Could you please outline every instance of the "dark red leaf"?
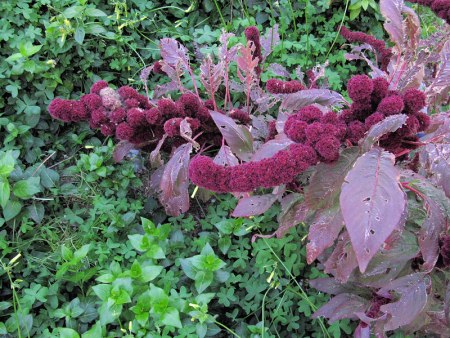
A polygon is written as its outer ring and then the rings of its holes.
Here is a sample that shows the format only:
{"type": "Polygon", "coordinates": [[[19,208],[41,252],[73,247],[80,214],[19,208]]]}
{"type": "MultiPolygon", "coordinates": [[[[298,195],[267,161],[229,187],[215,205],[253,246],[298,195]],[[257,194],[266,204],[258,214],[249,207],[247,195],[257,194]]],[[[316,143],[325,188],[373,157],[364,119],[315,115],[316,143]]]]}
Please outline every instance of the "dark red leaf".
{"type": "Polygon", "coordinates": [[[192,150],[192,144],[188,143],[182,145],[176,149],[170,160],[166,164],[164,171],[162,175],[160,184],[161,192],[159,198],[166,211],[166,213],[172,216],[178,216],[182,213],[186,212],[189,208],[189,199],[188,188],[189,184],[188,173],[188,167],[190,158],[190,154],[192,150]]]}
{"type": "Polygon", "coordinates": [[[252,216],[259,215],[267,211],[273,204],[277,200],[277,196],[273,194],[265,194],[265,195],[245,197],[239,200],[238,204],[234,210],[232,214],[233,217],[247,217],[252,216]]]}
{"type": "Polygon", "coordinates": [[[338,281],[343,282],[347,281],[354,270],[358,265],[355,252],[352,247],[348,233],[345,230],[339,237],[339,239],[331,255],[324,264],[326,273],[333,274],[338,281]]]}
{"type": "Polygon", "coordinates": [[[335,321],[346,318],[351,319],[359,319],[355,314],[357,312],[365,312],[370,305],[368,300],[356,295],[349,293],[343,293],[335,296],[326,304],[317,310],[312,316],[312,318],[324,317],[329,319],[329,322],[332,323],[335,321]]]}
{"type": "Polygon", "coordinates": [[[251,159],[251,161],[259,161],[266,158],[270,158],[274,156],[278,152],[285,149],[289,146],[295,142],[291,141],[285,134],[278,134],[274,139],[267,142],[262,145],[254,154],[251,159]]]}
{"type": "Polygon", "coordinates": [[[339,200],[339,196],[345,177],[354,164],[360,153],[359,147],[351,147],[345,149],[340,155],[338,160],[329,164],[321,163],[316,166],[316,170],[311,179],[305,194],[305,201],[310,208],[316,210],[330,208],[334,206],[339,200]]]}
{"type": "Polygon", "coordinates": [[[228,145],[235,154],[241,159],[245,161],[249,161],[253,154],[253,140],[250,132],[247,127],[241,125],[237,125],[235,121],[231,118],[223,114],[217,112],[211,111],[210,114],[221,133],[226,141],[228,145]]]}
{"type": "Polygon", "coordinates": [[[389,283],[377,292],[380,296],[389,297],[392,291],[393,291],[401,296],[397,301],[380,306],[381,311],[389,315],[389,319],[384,325],[384,330],[388,331],[397,329],[412,322],[423,310],[427,301],[427,285],[426,276],[421,273],[416,273],[399,278],[389,283]]]}
{"type": "Polygon", "coordinates": [[[310,105],[315,103],[319,104],[323,106],[332,107],[330,106],[342,107],[344,104],[348,106],[348,103],[341,94],[327,89],[307,89],[294,93],[286,95],[286,97],[280,106],[280,110],[291,112],[296,111],[305,106],[310,105]]]}
{"type": "Polygon", "coordinates": [[[354,250],[356,254],[361,273],[365,271],[370,260],[375,255],[394,229],[403,227],[404,212],[406,205],[406,197],[399,185],[399,173],[394,164],[395,160],[394,155],[379,148],[373,148],[358,159],[353,168],[346,176],[340,196],[340,204],[346,227],[349,233],[354,250]]]}
{"type": "Polygon", "coordinates": [[[381,121],[371,127],[364,139],[362,146],[364,151],[368,151],[372,146],[374,144],[384,135],[388,133],[393,132],[400,128],[401,126],[405,124],[407,119],[407,115],[401,114],[392,115],[385,118],[381,121]]]}
{"type": "Polygon", "coordinates": [[[306,247],[307,257],[307,263],[311,264],[324,250],[333,245],[341,230],[344,225],[342,216],[339,208],[335,208],[333,209],[329,209],[319,212],[316,215],[310,226],[308,237],[309,242],[306,247]]]}
{"type": "Polygon", "coordinates": [[[131,150],[135,148],[134,144],[131,143],[127,141],[121,141],[114,147],[113,158],[115,163],[120,163],[123,159],[131,150]]]}

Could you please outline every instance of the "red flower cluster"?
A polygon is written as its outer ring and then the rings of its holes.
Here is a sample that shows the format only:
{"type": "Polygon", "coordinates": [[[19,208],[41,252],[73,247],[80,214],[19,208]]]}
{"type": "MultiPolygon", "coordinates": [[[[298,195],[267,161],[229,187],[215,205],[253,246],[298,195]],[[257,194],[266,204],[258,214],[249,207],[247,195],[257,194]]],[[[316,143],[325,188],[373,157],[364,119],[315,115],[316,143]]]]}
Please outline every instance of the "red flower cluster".
{"type": "Polygon", "coordinates": [[[432,11],[440,18],[444,20],[449,24],[450,24],[450,0],[407,0],[412,3],[417,3],[431,8],[432,11]]]}
{"type": "Polygon", "coordinates": [[[385,79],[379,78],[372,80],[364,75],[353,76],[349,81],[347,87],[350,98],[354,101],[351,106],[350,110],[345,111],[339,116],[340,120],[347,124],[347,133],[346,138],[353,143],[357,143],[363,136],[365,132],[375,124],[381,121],[387,116],[402,113],[408,115],[407,124],[395,132],[384,136],[379,144],[388,150],[396,154],[400,153],[406,149],[415,149],[417,140],[416,133],[427,129],[430,123],[430,117],[419,111],[425,107],[425,94],[417,89],[409,89],[402,93],[387,90],[389,85],[385,79]]]}
{"type": "Polygon", "coordinates": [[[307,106],[302,108],[296,113],[291,115],[285,123],[284,130],[285,134],[294,142],[301,143],[312,147],[317,153],[320,160],[324,162],[331,162],[336,160],[339,156],[339,151],[340,145],[346,134],[346,125],[343,121],[339,120],[336,114],[332,112],[324,114],[315,106],[307,106]]]}
{"type": "Polygon", "coordinates": [[[206,156],[197,156],[192,159],[189,168],[189,176],[193,183],[210,190],[222,193],[225,192],[248,192],[260,187],[267,188],[290,182],[299,174],[311,166],[316,164],[318,160],[314,149],[308,146],[300,144],[293,144],[288,149],[280,151],[272,157],[255,162],[249,162],[234,166],[223,166],[215,164],[211,158],[206,156]]]}
{"type": "Polygon", "coordinates": [[[294,80],[288,81],[284,81],[276,79],[269,79],[266,84],[266,90],[271,93],[276,94],[288,94],[297,92],[302,90],[306,88],[298,81],[294,80]]]}
{"type": "MultiPolygon", "coordinates": [[[[51,116],[64,122],[76,122],[88,119],[91,129],[99,129],[106,136],[115,136],[121,140],[126,140],[136,144],[144,144],[152,139],[159,138],[165,133],[171,138],[179,138],[181,121],[186,118],[193,132],[202,127],[208,137],[204,140],[208,143],[215,138],[213,134],[219,134],[205,104],[192,94],[184,94],[175,102],[170,99],[160,99],[155,106],[150,103],[148,99],[129,86],[120,87],[117,91],[109,87],[105,81],[99,81],[92,86],[89,94],[82,96],[79,101],[55,98],[48,107],[51,116]]],[[[248,122],[249,114],[238,113],[236,118],[242,119],[248,122]]]]}
{"type": "Polygon", "coordinates": [[[257,65],[256,72],[258,76],[259,76],[261,72],[261,68],[260,65],[262,62],[262,55],[260,39],[260,33],[257,27],[253,26],[250,26],[245,29],[244,33],[247,40],[248,41],[252,42],[255,47],[255,50],[253,54],[253,58],[258,58],[259,62],[258,67],[257,65]]]}
{"type": "Polygon", "coordinates": [[[352,42],[357,42],[369,44],[371,46],[372,46],[379,55],[381,62],[381,69],[386,70],[392,56],[392,52],[390,48],[386,48],[385,42],[365,33],[361,32],[352,32],[344,26],[342,26],[340,33],[347,41],[352,42]]]}

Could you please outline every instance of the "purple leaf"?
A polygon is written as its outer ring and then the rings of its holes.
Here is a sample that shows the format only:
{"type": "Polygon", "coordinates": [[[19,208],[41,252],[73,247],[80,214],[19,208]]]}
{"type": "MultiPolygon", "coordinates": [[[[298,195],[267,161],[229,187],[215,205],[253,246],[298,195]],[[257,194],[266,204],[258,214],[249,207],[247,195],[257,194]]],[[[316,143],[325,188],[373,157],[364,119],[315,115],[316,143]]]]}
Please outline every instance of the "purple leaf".
{"type": "MultiPolygon", "coordinates": [[[[430,88],[434,93],[438,93],[449,86],[450,86],[450,40],[447,40],[441,52],[441,58],[440,67],[436,76],[430,88]]],[[[426,93],[429,94],[431,93],[426,93]]]]}
{"type": "Polygon", "coordinates": [[[352,293],[360,295],[364,295],[371,296],[371,291],[364,286],[359,285],[353,282],[341,283],[334,278],[327,277],[323,278],[318,278],[309,281],[309,285],[320,291],[328,294],[335,295],[343,293],[352,293]]]}
{"type": "Polygon", "coordinates": [[[160,98],[165,95],[169,92],[177,90],[179,87],[178,88],[178,84],[176,81],[172,81],[165,84],[159,85],[158,85],[154,88],[153,99],[157,99],[160,98]]]}
{"type": "Polygon", "coordinates": [[[167,137],[167,134],[164,134],[162,138],[159,141],[157,145],[154,150],[150,153],[150,163],[152,168],[156,168],[161,167],[164,163],[164,161],[162,160],[160,152],[161,148],[165,141],[167,137]]]}
{"type": "Polygon", "coordinates": [[[439,144],[437,143],[430,143],[423,147],[420,153],[420,160],[422,168],[426,171],[426,177],[431,178],[432,182],[441,187],[442,187],[447,197],[450,198],[450,143],[439,144]]]}
{"type": "Polygon", "coordinates": [[[223,114],[217,112],[211,111],[210,114],[222,135],[231,149],[241,160],[248,161],[250,160],[253,154],[253,140],[251,134],[248,129],[244,126],[236,124],[233,119],[223,114]]]}
{"type": "Polygon", "coordinates": [[[210,98],[214,100],[214,94],[218,89],[222,81],[224,73],[224,66],[222,62],[219,62],[217,65],[213,63],[210,55],[208,55],[203,61],[200,67],[201,74],[200,79],[205,89],[208,93],[210,98]]]}
{"type": "Polygon", "coordinates": [[[328,209],[317,214],[311,224],[308,236],[309,241],[306,247],[307,257],[307,263],[311,264],[318,256],[322,254],[324,250],[333,245],[334,242],[338,236],[344,224],[340,209],[336,208],[334,209],[328,209]]]}
{"type": "Polygon", "coordinates": [[[262,214],[268,210],[273,204],[277,200],[277,196],[273,194],[265,194],[265,195],[245,197],[239,200],[238,204],[234,210],[232,214],[233,217],[246,217],[258,215],[262,214]]]}
{"type": "Polygon", "coordinates": [[[343,232],[339,237],[339,239],[331,255],[324,264],[326,273],[333,274],[338,281],[345,282],[348,280],[353,271],[358,265],[355,252],[352,247],[349,236],[347,232],[343,232]]]}
{"type": "Polygon", "coordinates": [[[268,68],[269,71],[278,76],[288,78],[290,77],[290,73],[288,72],[286,68],[279,64],[275,63],[271,63],[268,68]]]}
{"type": "Polygon", "coordinates": [[[263,49],[263,56],[262,54],[263,60],[260,61],[263,62],[272,51],[274,47],[278,45],[280,41],[280,37],[278,31],[278,25],[274,25],[274,27],[268,30],[264,36],[260,38],[260,42],[263,49]]]}
{"type": "Polygon", "coordinates": [[[359,322],[361,323],[356,327],[354,334],[354,338],[370,338],[370,326],[366,325],[368,324],[363,323],[359,322]]]}
{"type": "Polygon", "coordinates": [[[180,136],[186,140],[191,143],[195,150],[197,151],[200,149],[200,145],[194,140],[192,138],[192,130],[187,118],[185,118],[181,121],[180,126],[180,136]]]}
{"type": "Polygon", "coordinates": [[[329,164],[321,163],[316,166],[316,170],[311,179],[305,194],[305,203],[312,209],[317,210],[326,208],[330,208],[338,202],[339,198],[339,194],[346,175],[352,167],[359,155],[359,147],[351,147],[345,149],[340,155],[338,160],[329,164]]]}
{"type": "Polygon", "coordinates": [[[416,175],[416,180],[409,184],[421,193],[421,197],[424,198],[424,205],[427,211],[427,216],[421,226],[418,239],[420,248],[424,262],[423,267],[425,271],[431,271],[435,265],[439,255],[439,238],[441,233],[446,227],[447,223],[450,218],[450,201],[444,194],[442,190],[436,188],[424,179],[417,179],[420,175],[416,175]]]}
{"type": "Polygon", "coordinates": [[[188,173],[188,167],[190,158],[190,154],[192,150],[192,144],[186,143],[177,148],[171,158],[166,165],[162,175],[160,184],[161,192],[159,196],[161,204],[165,207],[166,213],[172,216],[178,216],[182,213],[186,212],[189,208],[189,199],[188,188],[189,184],[188,173]]]}
{"type": "Polygon", "coordinates": [[[359,273],[357,272],[354,279],[367,286],[378,288],[383,287],[388,282],[396,278],[406,265],[411,263],[411,259],[415,258],[419,252],[419,248],[415,234],[405,229],[401,232],[394,232],[389,239],[389,244],[385,244],[382,250],[375,255],[370,262],[364,274],[358,276],[359,273]]]}
{"type": "Polygon", "coordinates": [[[412,322],[423,310],[427,301],[427,284],[425,280],[425,275],[420,273],[416,273],[399,278],[389,283],[377,292],[380,296],[390,296],[392,291],[400,295],[399,301],[383,305],[380,308],[381,311],[391,316],[390,317],[384,326],[384,330],[388,331],[397,329],[412,322]]]}
{"type": "Polygon", "coordinates": [[[406,197],[399,185],[399,173],[394,164],[395,160],[394,155],[384,151],[380,148],[373,148],[358,159],[353,168],[346,176],[340,196],[340,203],[343,215],[359,265],[360,271],[364,272],[371,259],[378,251],[393,230],[402,226],[404,221],[404,212],[406,205],[406,197]]]}
{"type": "Polygon", "coordinates": [[[353,294],[347,293],[343,293],[335,296],[326,304],[317,310],[312,316],[312,318],[324,317],[329,319],[329,323],[333,323],[335,321],[346,318],[351,319],[359,319],[355,314],[357,312],[365,312],[370,304],[368,300],[359,296],[353,294]]]}
{"type": "Polygon", "coordinates": [[[215,163],[222,166],[234,166],[239,164],[239,161],[228,146],[224,145],[219,149],[219,151],[213,161],[215,163]]]}
{"type": "Polygon", "coordinates": [[[166,63],[171,66],[175,68],[180,61],[186,69],[189,67],[189,63],[188,50],[184,46],[174,39],[168,38],[164,38],[160,40],[160,50],[161,56],[166,63]]]}
{"type": "Polygon", "coordinates": [[[134,144],[131,143],[127,141],[120,141],[115,147],[113,153],[113,158],[115,163],[120,163],[124,158],[131,150],[135,148],[134,144]]]}
{"type": "Polygon", "coordinates": [[[309,211],[305,204],[300,201],[300,195],[294,193],[286,196],[281,200],[281,208],[282,212],[279,214],[278,219],[279,226],[277,230],[273,233],[269,235],[259,235],[257,234],[252,237],[252,242],[257,238],[270,238],[274,236],[278,238],[282,238],[289,230],[308,218],[309,211]]]}
{"type": "Polygon", "coordinates": [[[402,13],[404,5],[404,0],[380,0],[380,11],[385,19],[384,27],[390,36],[391,40],[399,47],[403,45],[404,40],[403,27],[403,18],[402,13]]]}
{"type": "Polygon", "coordinates": [[[344,104],[348,106],[348,103],[341,94],[327,89],[307,89],[294,93],[286,95],[286,97],[280,106],[280,110],[291,111],[296,111],[305,106],[310,105],[316,103],[321,105],[330,107],[331,106],[342,107],[344,104]]]}
{"type": "Polygon", "coordinates": [[[400,127],[406,123],[407,116],[403,114],[399,114],[397,115],[392,115],[387,117],[378,123],[372,126],[365,137],[362,146],[364,151],[368,151],[371,147],[374,144],[384,135],[388,133],[393,132],[400,128],[400,127]]]}
{"type": "Polygon", "coordinates": [[[278,152],[285,149],[295,142],[291,141],[285,134],[278,134],[274,139],[267,142],[262,145],[255,153],[251,159],[251,161],[259,161],[266,158],[270,158],[274,156],[278,152]]]}

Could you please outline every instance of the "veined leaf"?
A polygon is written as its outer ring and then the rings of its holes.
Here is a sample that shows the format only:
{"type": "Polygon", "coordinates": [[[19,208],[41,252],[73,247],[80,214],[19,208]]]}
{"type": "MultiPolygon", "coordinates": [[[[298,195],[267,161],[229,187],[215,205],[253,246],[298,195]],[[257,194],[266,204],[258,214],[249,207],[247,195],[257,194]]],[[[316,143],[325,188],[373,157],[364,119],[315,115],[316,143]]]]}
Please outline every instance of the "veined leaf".
{"type": "Polygon", "coordinates": [[[241,159],[248,162],[251,158],[253,151],[253,140],[250,132],[245,126],[237,125],[234,120],[227,116],[223,114],[217,112],[211,111],[210,114],[221,133],[226,141],[228,145],[235,154],[241,159]]]}
{"type": "Polygon", "coordinates": [[[384,151],[380,148],[374,148],[358,159],[353,168],[346,176],[340,196],[340,204],[345,223],[359,264],[360,271],[364,272],[370,260],[377,252],[394,229],[402,227],[404,220],[404,212],[406,205],[406,196],[399,185],[399,173],[394,164],[394,155],[384,151]]]}

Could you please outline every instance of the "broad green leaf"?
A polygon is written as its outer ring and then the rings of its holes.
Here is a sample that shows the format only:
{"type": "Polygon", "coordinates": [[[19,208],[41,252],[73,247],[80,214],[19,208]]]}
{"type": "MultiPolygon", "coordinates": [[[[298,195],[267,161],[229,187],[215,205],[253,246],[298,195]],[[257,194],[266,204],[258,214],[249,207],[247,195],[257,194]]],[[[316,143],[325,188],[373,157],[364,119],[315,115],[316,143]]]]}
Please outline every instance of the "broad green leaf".
{"type": "Polygon", "coordinates": [[[13,156],[12,151],[6,151],[8,152],[4,152],[0,153],[0,176],[8,176],[14,169],[15,164],[15,160],[13,156]]]}
{"type": "Polygon", "coordinates": [[[102,301],[106,302],[110,295],[112,288],[112,286],[108,284],[100,284],[92,287],[92,288],[94,292],[102,301]]]}
{"type": "Polygon", "coordinates": [[[75,30],[74,37],[75,41],[79,44],[81,45],[83,43],[85,36],[85,31],[83,27],[79,27],[75,30]]]}
{"type": "Polygon", "coordinates": [[[84,333],[83,333],[81,337],[84,338],[95,338],[102,337],[102,328],[100,322],[96,322],[94,326],[90,329],[84,333]]]}
{"type": "Polygon", "coordinates": [[[86,257],[90,249],[91,245],[92,244],[85,244],[79,249],[75,251],[74,256],[74,260],[79,261],[86,257]]]}
{"type": "Polygon", "coordinates": [[[40,184],[40,177],[31,177],[27,179],[19,181],[18,182],[14,184],[13,191],[14,195],[19,198],[24,199],[28,199],[37,193],[41,191],[40,184]]]}
{"type": "Polygon", "coordinates": [[[153,280],[160,274],[163,269],[163,267],[161,266],[145,266],[143,267],[142,268],[142,274],[140,278],[142,282],[146,283],[153,280]]]}
{"type": "Polygon", "coordinates": [[[76,17],[81,17],[82,12],[84,8],[83,6],[73,6],[68,8],[63,11],[62,15],[68,19],[76,17]]]}
{"type": "Polygon", "coordinates": [[[5,219],[5,221],[8,221],[12,219],[19,214],[23,206],[21,202],[14,200],[9,200],[6,204],[6,205],[3,209],[3,215],[5,219]]]}
{"type": "Polygon", "coordinates": [[[4,178],[0,177],[0,206],[3,208],[5,208],[10,196],[10,186],[8,180],[7,180],[4,178]]]}
{"type": "Polygon", "coordinates": [[[41,223],[44,217],[45,213],[45,209],[42,203],[34,203],[33,204],[27,207],[28,212],[30,217],[37,223],[41,223]]]}
{"type": "Polygon", "coordinates": [[[28,41],[26,42],[22,42],[19,46],[19,50],[21,54],[25,57],[28,57],[33,55],[37,53],[42,47],[42,45],[32,45],[32,43],[28,41]]]}
{"type": "Polygon", "coordinates": [[[179,315],[179,311],[173,307],[168,307],[165,313],[161,316],[161,320],[162,324],[172,326],[179,328],[182,328],[182,326],[179,315]]]}
{"type": "Polygon", "coordinates": [[[79,334],[74,330],[70,328],[58,328],[59,337],[62,338],[80,338],[79,334]]]}
{"type": "Polygon", "coordinates": [[[195,276],[195,284],[196,290],[200,293],[201,293],[212,283],[213,279],[213,272],[209,271],[198,271],[195,276]]]}
{"type": "Polygon", "coordinates": [[[87,16],[94,17],[99,17],[108,16],[104,12],[100,10],[95,8],[89,7],[90,8],[86,8],[85,13],[87,16]]]}

